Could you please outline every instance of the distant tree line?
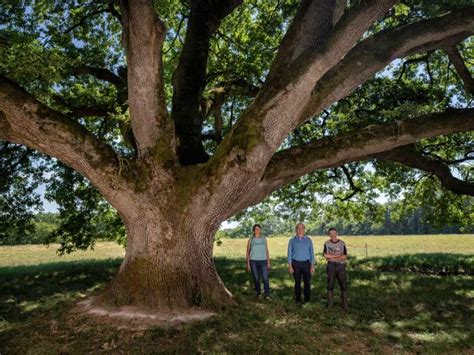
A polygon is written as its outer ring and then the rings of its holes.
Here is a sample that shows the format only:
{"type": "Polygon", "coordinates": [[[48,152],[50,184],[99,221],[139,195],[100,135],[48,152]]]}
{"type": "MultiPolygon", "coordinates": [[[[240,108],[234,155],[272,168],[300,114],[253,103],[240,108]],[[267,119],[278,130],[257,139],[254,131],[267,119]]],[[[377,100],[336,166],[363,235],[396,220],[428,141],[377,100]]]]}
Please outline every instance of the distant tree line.
{"type": "MultiPolygon", "coordinates": [[[[59,243],[61,246],[59,250],[62,254],[73,251],[69,246],[67,237],[60,231],[64,223],[72,224],[74,222],[71,218],[63,219],[60,213],[37,213],[26,223],[1,223],[2,219],[0,217],[0,245],[42,244],[59,243]]],[[[109,220],[99,219],[88,227],[99,240],[114,240],[121,244],[125,243],[124,233],[117,232],[122,226],[113,227],[109,220]]],[[[80,224],[80,219],[75,222],[80,224]]],[[[87,248],[77,248],[81,250],[87,248]]]]}
{"type": "MultiPolygon", "coordinates": [[[[324,221],[324,215],[316,218],[301,219],[306,225],[308,235],[324,235],[330,227],[335,227],[343,235],[407,235],[430,234],[469,234],[474,233],[474,224],[458,225],[445,225],[441,226],[433,224],[426,220],[423,209],[416,209],[400,218],[398,211],[393,211],[388,207],[383,214],[382,218],[376,218],[372,215],[366,214],[361,218],[357,220],[347,218],[339,216],[331,216],[324,221]]],[[[297,221],[296,219],[287,219],[283,217],[273,216],[267,216],[269,219],[261,218],[244,217],[235,228],[224,229],[218,232],[218,238],[226,237],[231,238],[247,237],[251,235],[252,227],[254,223],[261,223],[265,235],[291,235],[294,231],[294,226],[297,221]]]]}
{"type": "MultiPolygon", "coordinates": [[[[474,225],[470,223],[455,225],[436,225],[427,220],[423,209],[415,209],[401,216],[398,210],[389,206],[379,205],[384,207],[385,211],[381,214],[366,213],[354,218],[329,213],[325,214],[313,214],[299,218],[295,216],[286,216],[279,213],[272,213],[268,210],[260,209],[251,213],[241,216],[237,226],[233,228],[221,229],[217,234],[216,238],[241,238],[250,236],[253,224],[257,223],[261,224],[265,235],[292,235],[295,223],[301,220],[305,223],[309,235],[324,235],[330,227],[336,227],[341,235],[389,235],[438,234],[474,234],[474,225]]],[[[60,213],[36,213],[28,223],[0,223],[0,245],[41,244],[58,243],[62,245],[62,251],[67,252],[67,239],[61,232],[62,224],[66,223],[71,224],[80,223],[80,219],[63,218],[60,213]]],[[[115,240],[124,245],[125,241],[124,233],[116,232],[122,228],[116,225],[119,221],[112,221],[108,219],[98,219],[88,227],[98,239],[107,240],[115,240]]]]}

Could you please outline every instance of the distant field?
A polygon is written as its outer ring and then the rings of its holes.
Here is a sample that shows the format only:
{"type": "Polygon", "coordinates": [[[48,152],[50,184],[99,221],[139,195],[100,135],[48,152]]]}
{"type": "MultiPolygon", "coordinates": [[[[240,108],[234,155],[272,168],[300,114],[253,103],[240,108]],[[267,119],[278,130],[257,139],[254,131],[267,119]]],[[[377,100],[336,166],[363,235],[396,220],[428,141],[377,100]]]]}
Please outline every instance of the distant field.
{"type": "MultiPolygon", "coordinates": [[[[369,257],[406,254],[429,253],[439,253],[474,254],[474,235],[444,235],[402,236],[355,236],[341,237],[346,243],[350,255],[361,258],[366,256],[366,252],[369,257]]],[[[123,247],[112,242],[98,242],[94,250],[80,251],[64,256],[58,256],[56,252],[58,245],[51,244],[48,248],[43,245],[0,246],[0,267],[23,265],[31,265],[54,262],[67,261],[75,261],[93,259],[99,260],[112,258],[123,257],[125,252],[123,247]]],[[[222,239],[222,244],[215,246],[214,253],[215,257],[244,258],[247,239],[240,239],[222,239]]],[[[282,257],[286,256],[288,237],[270,237],[269,246],[271,257],[282,257]]],[[[326,236],[314,236],[313,241],[316,255],[320,255],[326,236]]]]}
{"type": "MultiPolygon", "coordinates": [[[[469,234],[467,235],[415,235],[393,236],[354,236],[340,237],[345,241],[350,255],[358,257],[365,257],[367,252],[368,257],[405,254],[428,253],[444,253],[467,254],[474,254],[474,235],[469,234]]],[[[222,244],[215,247],[215,255],[233,258],[240,257],[245,257],[246,239],[222,239],[222,244]]],[[[288,237],[273,237],[269,239],[270,255],[276,257],[286,256],[287,251],[288,237]]],[[[329,238],[326,236],[312,236],[316,256],[322,254],[324,241],[329,238]]]]}

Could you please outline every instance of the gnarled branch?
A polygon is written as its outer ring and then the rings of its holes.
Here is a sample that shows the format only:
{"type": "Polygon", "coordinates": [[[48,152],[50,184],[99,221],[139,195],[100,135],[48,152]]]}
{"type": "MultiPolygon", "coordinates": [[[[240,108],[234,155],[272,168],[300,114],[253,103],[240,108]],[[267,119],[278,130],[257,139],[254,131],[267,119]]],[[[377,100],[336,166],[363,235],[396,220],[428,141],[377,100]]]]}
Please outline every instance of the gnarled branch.
{"type": "Polygon", "coordinates": [[[308,37],[321,32],[321,28],[319,24],[314,24],[311,18],[317,16],[317,6],[310,2],[306,1],[302,4],[295,18],[295,23],[302,18],[308,19],[302,27],[296,24],[289,29],[298,32],[308,28],[308,32],[297,38],[305,43],[301,48],[290,49],[283,44],[281,51],[289,50],[292,54],[296,49],[298,53],[290,64],[279,65],[278,56],[267,79],[251,106],[246,110],[232,130],[219,146],[217,153],[211,160],[211,164],[226,165],[237,157],[240,166],[245,165],[246,170],[261,171],[286,137],[297,125],[316,82],[342,58],[357,42],[366,30],[394,4],[396,0],[385,0],[383,1],[367,1],[346,12],[331,30],[329,35],[324,35],[323,45],[312,45],[308,37]],[[246,135],[250,137],[244,139],[246,135]]]}
{"type": "Polygon", "coordinates": [[[471,74],[469,70],[466,66],[462,57],[456,47],[456,45],[452,45],[445,48],[444,49],[448,55],[450,61],[454,66],[459,76],[463,82],[465,89],[472,95],[474,95],[474,79],[471,74]]]}
{"type": "Polygon", "coordinates": [[[351,191],[350,193],[343,197],[340,197],[336,196],[335,198],[341,201],[346,201],[350,199],[358,193],[364,191],[354,183],[352,174],[351,173],[344,164],[341,168],[342,169],[345,176],[349,184],[351,191]]]}
{"type": "Polygon", "coordinates": [[[119,158],[111,147],[98,139],[84,127],[78,123],[38,102],[35,98],[24,90],[16,83],[0,75],[0,139],[10,142],[24,145],[60,160],[90,180],[113,205],[117,202],[116,190],[124,186],[125,182],[119,174],[119,158]]]}
{"type": "Polygon", "coordinates": [[[121,88],[126,85],[126,78],[121,77],[109,70],[104,68],[100,68],[86,65],[80,65],[82,66],[75,67],[71,69],[71,74],[76,75],[91,75],[97,78],[111,83],[117,87],[117,88],[121,88]]]}
{"type": "MultiPolygon", "coordinates": [[[[300,177],[315,170],[337,167],[346,163],[370,159],[373,155],[391,150],[397,147],[413,143],[422,139],[442,135],[463,131],[474,130],[474,109],[460,109],[439,113],[434,113],[412,119],[368,126],[363,129],[330,137],[325,137],[305,145],[287,149],[276,153],[267,166],[264,175],[253,193],[254,197],[264,196],[296,180],[300,177]]],[[[261,201],[258,199],[248,205],[261,201]]]]}
{"type": "Polygon", "coordinates": [[[180,163],[186,165],[200,163],[207,161],[209,157],[203,148],[201,134],[204,117],[199,110],[202,93],[206,83],[206,71],[211,37],[218,27],[223,19],[242,3],[242,0],[192,0],[191,9],[186,34],[185,41],[178,65],[173,75],[173,87],[172,114],[178,139],[178,152],[180,163]]]}
{"type": "Polygon", "coordinates": [[[164,161],[174,160],[174,134],[171,123],[166,110],[166,103],[164,89],[162,54],[162,46],[165,35],[165,28],[163,23],[156,14],[151,0],[122,0],[121,5],[123,32],[123,40],[126,51],[128,67],[128,99],[133,132],[137,143],[139,157],[142,158],[150,155],[158,157],[164,161]]]}
{"type": "Polygon", "coordinates": [[[407,166],[431,173],[438,177],[442,185],[456,194],[461,194],[474,196],[474,184],[457,178],[453,176],[448,166],[442,162],[442,161],[424,156],[416,149],[414,145],[410,144],[405,146],[399,147],[389,151],[373,156],[380,160],[397,162],[407,166]]]}

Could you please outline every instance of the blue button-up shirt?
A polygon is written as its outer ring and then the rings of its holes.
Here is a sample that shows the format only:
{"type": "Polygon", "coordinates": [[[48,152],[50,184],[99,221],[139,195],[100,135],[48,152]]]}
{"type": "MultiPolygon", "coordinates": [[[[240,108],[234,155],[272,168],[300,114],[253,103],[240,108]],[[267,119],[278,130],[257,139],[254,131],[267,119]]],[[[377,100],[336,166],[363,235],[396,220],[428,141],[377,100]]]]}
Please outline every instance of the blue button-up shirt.
{"type": "Polygon", "coordinates": [[[295,236],[289,240],[288,247],[288,264],[291,264],[292,261],[309,261],[314,265],[314,253],[312,240],[306,235],[302,237],[295,236]]]}

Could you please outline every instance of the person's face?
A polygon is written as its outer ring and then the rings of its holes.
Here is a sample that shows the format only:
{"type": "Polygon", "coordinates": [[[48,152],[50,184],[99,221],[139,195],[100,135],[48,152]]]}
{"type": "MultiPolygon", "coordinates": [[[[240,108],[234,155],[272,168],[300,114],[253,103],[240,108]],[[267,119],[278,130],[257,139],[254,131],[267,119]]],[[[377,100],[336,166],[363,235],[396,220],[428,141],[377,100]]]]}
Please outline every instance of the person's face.
{"type": "Polygon", "coordinates": [[[298,224],[296,227],[296,231],[297,235],[301,237],[302,236],[304,236],[305,230],[305,226],[302,224],[298,224]]]}
{"type": "Polygon", "coordinates": [[[258,237],[259,235],[260,237],[261,232],[261,228],[257,226],[254,228],[254,235],[258,237]]]}
{"type": "Polygon", "coordinates": [[[329,235],[331,239],[337,239],[337,231],[333,230],[332,229],[329,233],[329,235]]]}

